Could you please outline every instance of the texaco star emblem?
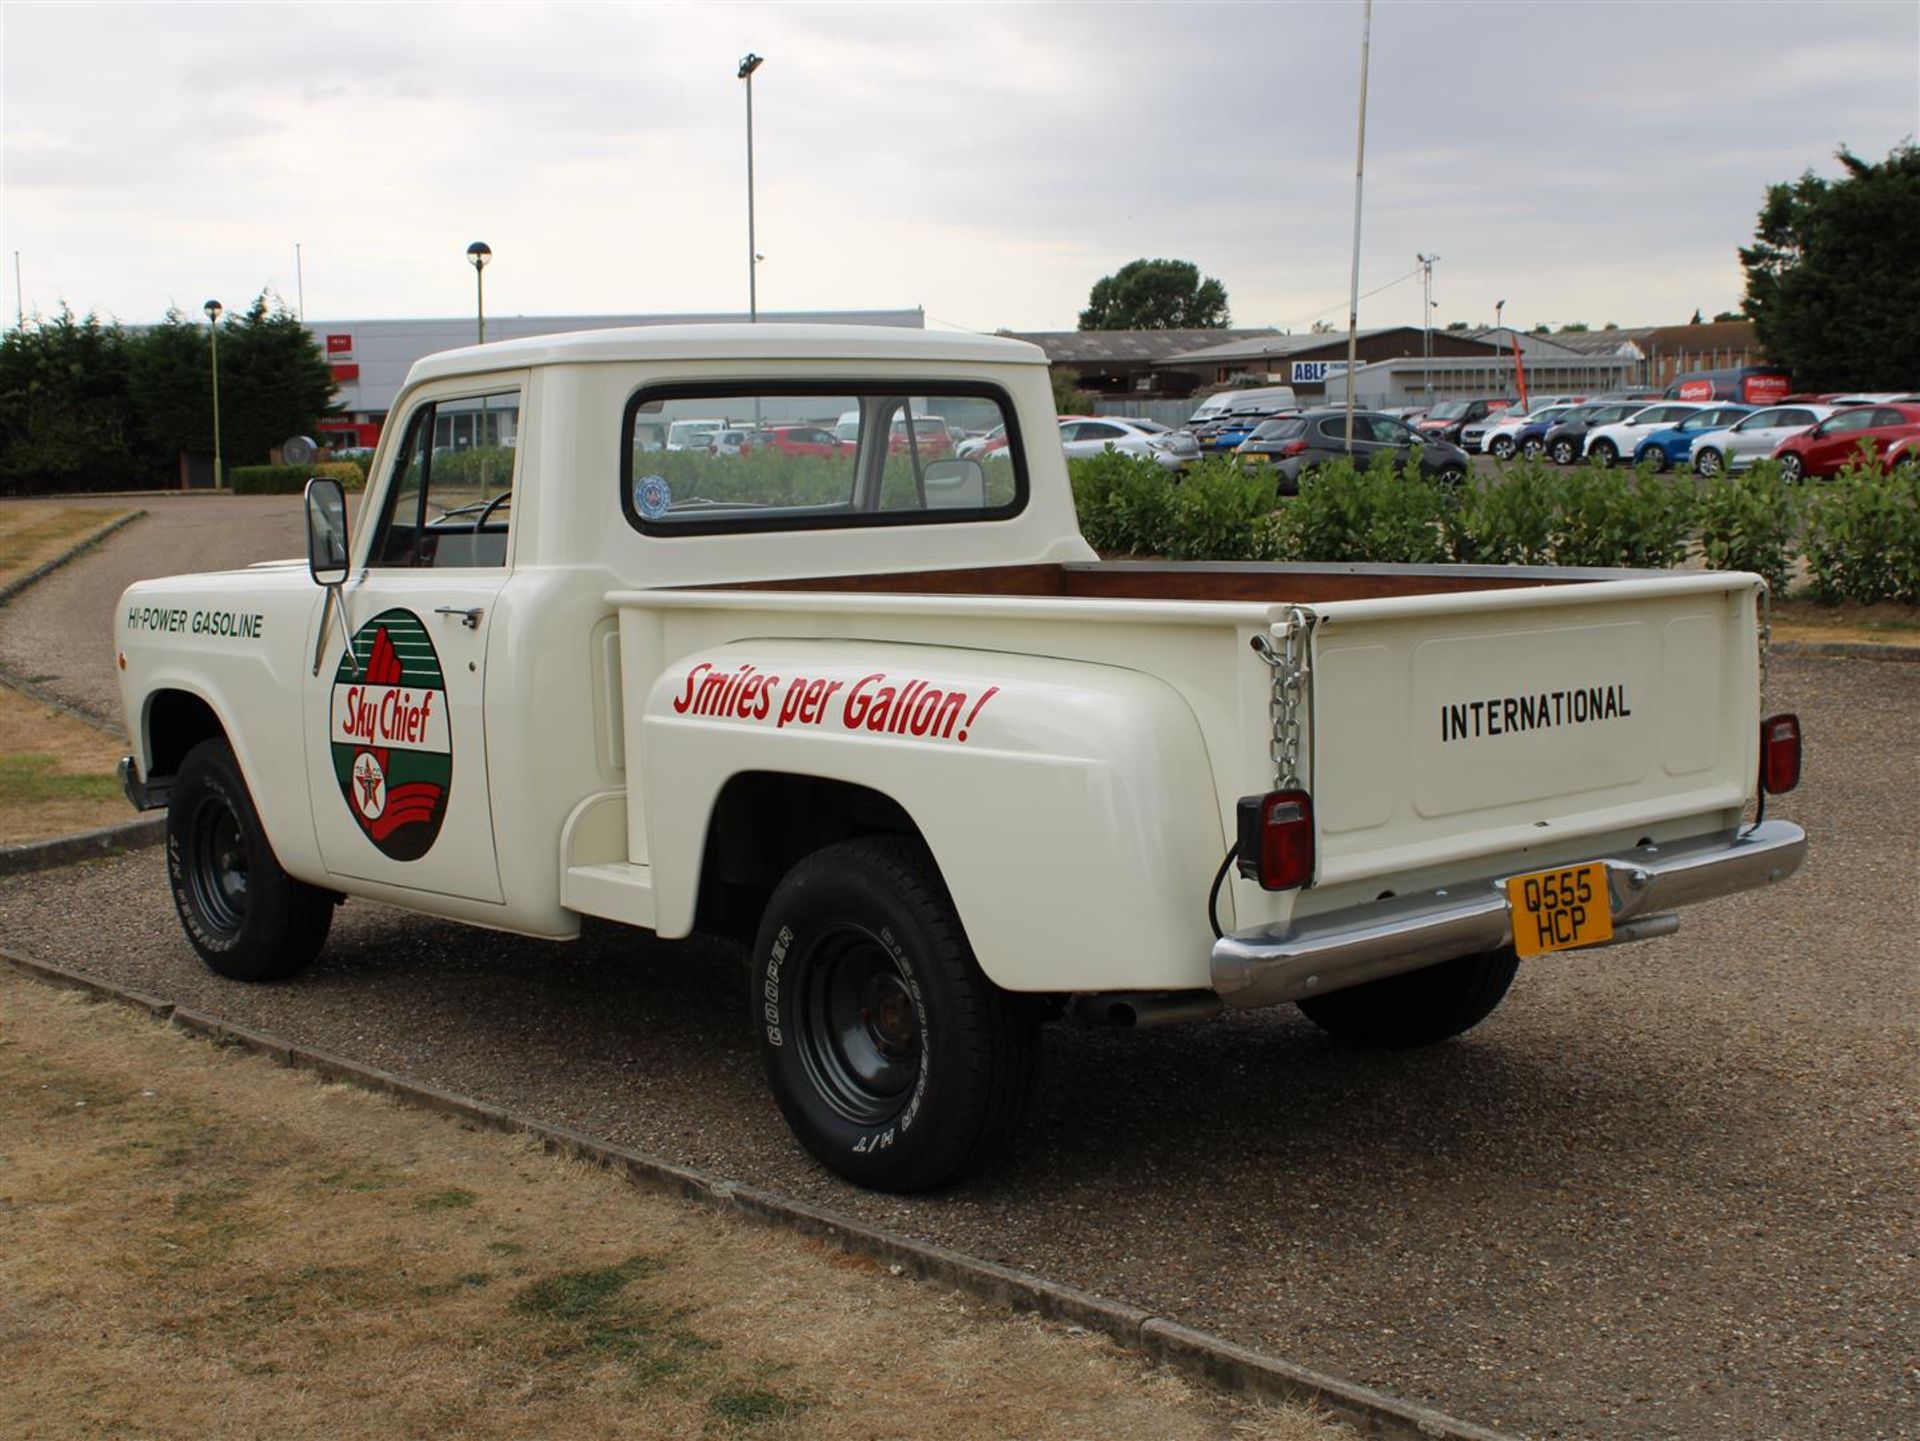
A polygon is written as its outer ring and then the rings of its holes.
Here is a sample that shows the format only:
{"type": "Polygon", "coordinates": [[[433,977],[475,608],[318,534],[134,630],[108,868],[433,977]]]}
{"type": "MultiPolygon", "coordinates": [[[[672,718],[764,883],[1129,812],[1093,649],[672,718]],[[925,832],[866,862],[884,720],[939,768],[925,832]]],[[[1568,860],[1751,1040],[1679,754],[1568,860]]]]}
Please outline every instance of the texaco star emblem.
{"type": "Polygon", "coordinates": [[[363,752],[354,762],[352,773],[358,793],[355,798],[358,809],[370,819],[377,818],[385,809],[385,777],[378,763],[370,753],[363,752]]]}

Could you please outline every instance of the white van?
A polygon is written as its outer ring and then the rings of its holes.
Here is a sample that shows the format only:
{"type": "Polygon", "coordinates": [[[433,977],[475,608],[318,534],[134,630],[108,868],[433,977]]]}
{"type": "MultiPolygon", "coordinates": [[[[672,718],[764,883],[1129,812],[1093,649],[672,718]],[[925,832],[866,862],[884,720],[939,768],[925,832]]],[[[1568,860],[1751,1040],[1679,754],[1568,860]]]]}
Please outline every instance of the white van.
{"type": "Polygon", "coordinates": [[[1217,393],[1204,399],[1186,423],[1189,428],[1200,425],[1243,407],[1258,407],[1263,409],[1282,410],[1299,408],[1294,389],[1289,386],[1266,387],[1217,393]]]}

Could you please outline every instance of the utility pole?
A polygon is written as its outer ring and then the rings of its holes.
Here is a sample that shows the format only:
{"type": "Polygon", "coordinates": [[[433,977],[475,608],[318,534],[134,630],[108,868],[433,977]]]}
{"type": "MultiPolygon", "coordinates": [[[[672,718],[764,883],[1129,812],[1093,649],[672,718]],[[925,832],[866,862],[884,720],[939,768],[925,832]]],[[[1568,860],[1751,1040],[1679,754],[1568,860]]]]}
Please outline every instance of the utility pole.
{"type": "Polygon", "coordinates": [[[1350,452],[1354,438],[1355,387],[1357,368],[1357,309],[1359,293],[1360,252],[1365,133],[1372,0],[1364,0],[1359,80],[1355,196],[1350,289],[1350,302],[1346,386],[1346,407],[1345,434],[1347,446],[1350,452]]]}
{"type": "Polygon", "coordinates": [[[1441,258],[1437,255],[1416,254],[1416,259],[1420,262],[1423,273],[1423,371],[1424,386],[1427,402],[1431,405],[1433,388],[1431,376],[1432,346],[1432,313],[1433,305],[1431,294],[1433,264],[1441,258]]]}
{"type": "Polygon", "coordinates": [[[302,248],[300,243],[296,241],[296,264],[298,319],[304,324],[304,288],[302,248]]]}
{"type": "Polygon", "coordinates": [[[16,273],[16,329],[24,329],[24,306],[20,265],[20,251],[16,249],[15,253],[16,273]]]}
{"type": "Polygon", "coordinates": [[[737,77],[745,82],[746,114],[747,204],[748,212],[750,321],[757,323],[757,267],[760,257],[757,252],[755,230],[754,166],[752,112],[752,76],[763,62],[763,57],[750,53],[739,62],[737,77]]]}

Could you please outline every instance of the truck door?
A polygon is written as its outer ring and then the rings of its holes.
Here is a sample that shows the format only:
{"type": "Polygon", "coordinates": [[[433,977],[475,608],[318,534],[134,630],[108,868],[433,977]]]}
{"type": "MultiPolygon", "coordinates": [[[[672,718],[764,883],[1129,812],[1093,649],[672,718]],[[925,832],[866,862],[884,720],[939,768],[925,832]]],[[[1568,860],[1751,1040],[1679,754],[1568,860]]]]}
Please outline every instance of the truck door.
{"type": "Polygon", "coordinates": [[[348,651],[338,620],[326,617],[317,673],[307,676],[305,748],[316,835],[326,866],[335,875],[476,900],[502,901],[490,805],[483,701],[494,607],[508,572],[521,388],[493,385],[485,394],[451,393],[421,399],[405,419],[404,441],[384,463],[389,483],[369,488],[379,507],[362,515],[361,566],[340,592],[352,649],[348,651]]]}

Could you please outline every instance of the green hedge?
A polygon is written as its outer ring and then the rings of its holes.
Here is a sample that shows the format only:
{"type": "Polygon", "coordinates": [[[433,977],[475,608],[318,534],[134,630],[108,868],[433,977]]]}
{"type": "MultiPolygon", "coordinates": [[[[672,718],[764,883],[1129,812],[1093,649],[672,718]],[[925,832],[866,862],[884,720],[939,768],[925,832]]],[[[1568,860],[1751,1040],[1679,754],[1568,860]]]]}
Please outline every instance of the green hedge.
{"type": "Polygon", "coordinates": [[[1523,461],[1453,488],[1382,459],[1364,471],[1339,461],[1303,478],[1296,499],[1277,498],[1271,474],[1210,458],[1173,477],[1151,460],[1110,453],[1069,463],[1082,534],[1102,553],[1222,560],[1261,559],[1324,562],[1538,564],[1590,567],[1670,568],[1698,555],[1711,568],[1757,572],[1782,594],[1799,558],[1805,558],[1811,595],[1824,601],[1920,601],[1920,466],[1884,472],[1872,463],[1856,465],[1831,480],[1789,485],[1771,461],[1708,480],[1677,474],[1523,461]]]}
{"type": "Polygon", "coordinates": [[[361,463],[350,459],[302,465],[258,466],[234,467],[228,471],[229,488],[236,494],[302,494],[308,480],[317,476],[339,479],[346,490],[355,491],[364,488],[367,473],[361,463]]]}

